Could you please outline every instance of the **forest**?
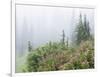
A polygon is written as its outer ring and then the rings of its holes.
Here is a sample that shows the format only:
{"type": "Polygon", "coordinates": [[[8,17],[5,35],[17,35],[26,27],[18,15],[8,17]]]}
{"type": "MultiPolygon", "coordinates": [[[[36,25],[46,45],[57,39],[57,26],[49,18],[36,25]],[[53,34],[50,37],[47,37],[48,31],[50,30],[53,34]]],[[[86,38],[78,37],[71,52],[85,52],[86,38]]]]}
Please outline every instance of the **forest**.
{"type": "Polygon", "coordinates": [[[94,36],[91,32],[90,25],[86,15],[84,15],[84,16],[80,14],[80,16],[76,27],[73,34],[74,34],[74,36],[71,43],[70,44],[69,39],[70,38],[66,37],[65,31],[63,28],[61,38],[59,41],[49,41],[49,42],[44,44],[40,46],[35,49],[33,47],[30,40],[28,42],[28,52],[22,60],[25,62],[20,66],[19,67],[18,69],[17,67],[17,72],[33,72],[50,71],[66,70],[70,70],[85,69],[93,69],[94,67],[94,36]],[[66,38],[68,39],[65,39],[66,38]]]}

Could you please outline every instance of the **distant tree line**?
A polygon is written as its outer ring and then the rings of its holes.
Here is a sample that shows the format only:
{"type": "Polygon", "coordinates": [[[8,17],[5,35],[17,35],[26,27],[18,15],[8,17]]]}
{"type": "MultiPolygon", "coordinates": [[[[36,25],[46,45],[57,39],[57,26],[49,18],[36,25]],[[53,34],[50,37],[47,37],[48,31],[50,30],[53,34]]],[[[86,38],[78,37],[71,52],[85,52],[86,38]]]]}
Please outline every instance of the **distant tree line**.
{"type": "MultiPolygon", "coordinates": [[[[75,29],[75,34],[73,35],[75,35],[74,39],[74,43],[78,45],[83,41],[84,41],[88,40],[92,38],[92,36],[90,32],[89,21],[88,22],[87,18],[85,14],[82,21],[82,16],[80,13],[79,21],[75,29]]],[[[62,31],[61,39],[60,43],[61,41],[62,46],[67,46],[68,48],[69,44],[69,40],[67,36],[67,40],[65,40],[66,36],[64,29],[62,31]]],[[[30,52],[32,50],[32,46],[30,41],[28,41],[28,51],[30,52]]]]}

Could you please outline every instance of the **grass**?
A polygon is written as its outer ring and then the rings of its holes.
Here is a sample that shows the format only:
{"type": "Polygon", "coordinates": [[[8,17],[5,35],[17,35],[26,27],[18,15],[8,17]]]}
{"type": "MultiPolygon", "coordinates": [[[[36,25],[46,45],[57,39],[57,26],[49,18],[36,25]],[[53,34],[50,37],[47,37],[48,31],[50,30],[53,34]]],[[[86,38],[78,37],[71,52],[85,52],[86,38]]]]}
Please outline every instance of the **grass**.
{"type": "Polygon", "coordinates": [[[15,61],[16,65],[15,63],[16,67],[15,70],[16,68],[16,73],[23,72],[24,72],[24,69],[26,69],[26,61],[28,53],[24,53],[26,54],[21,56],[16,56],[16,63],[15,61]]]}

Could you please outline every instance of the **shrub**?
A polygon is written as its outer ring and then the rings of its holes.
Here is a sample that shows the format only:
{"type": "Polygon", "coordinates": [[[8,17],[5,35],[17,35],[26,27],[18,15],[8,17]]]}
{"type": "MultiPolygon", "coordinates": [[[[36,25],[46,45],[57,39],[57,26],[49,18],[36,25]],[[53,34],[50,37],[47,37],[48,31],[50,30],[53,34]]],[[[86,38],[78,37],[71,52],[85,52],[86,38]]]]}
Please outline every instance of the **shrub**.
{"type": "Polygon", "coordinates": [[[27,59],[27,71],[31,72],[35,71],[33,72],[40,71],[49,71],[64,70],[82,69],[94,68],[94,47],[93,47],[94,45],[92,41],[90,40],[82,42],[81,41],[80,45],[75,47],[76,48],[66,47],[66,45],[64,50],[61,45],[59,44],[61,43],[48,43],[45,45],[38,48],[34,50],[31,51],[33,52],[29,52],[27,59]]]}

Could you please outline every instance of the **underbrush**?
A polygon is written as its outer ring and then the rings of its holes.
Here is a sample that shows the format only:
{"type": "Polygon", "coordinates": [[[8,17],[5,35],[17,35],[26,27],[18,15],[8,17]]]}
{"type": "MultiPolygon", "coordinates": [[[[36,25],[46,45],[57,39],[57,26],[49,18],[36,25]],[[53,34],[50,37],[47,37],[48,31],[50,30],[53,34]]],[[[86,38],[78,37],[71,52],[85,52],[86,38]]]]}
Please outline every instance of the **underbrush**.
{"type": "Polygon", "coordinates": [[[31,52],[29,52],[27,58],[27,62],[25,68],[23,68],[23,72],[30,72],[45,71],[50,71],[65,70],[83,69],[95,68],[94,67],[94,43],[90,40],[86,41],[81,42],[79,46],[72,48],[74,47],[68,47],[67,45],[63,45],[60,43],[56,43],[56,42],[54,43],[50,42],[45,45],[38,48],[34,50],[31,50],[31,52]]]}

